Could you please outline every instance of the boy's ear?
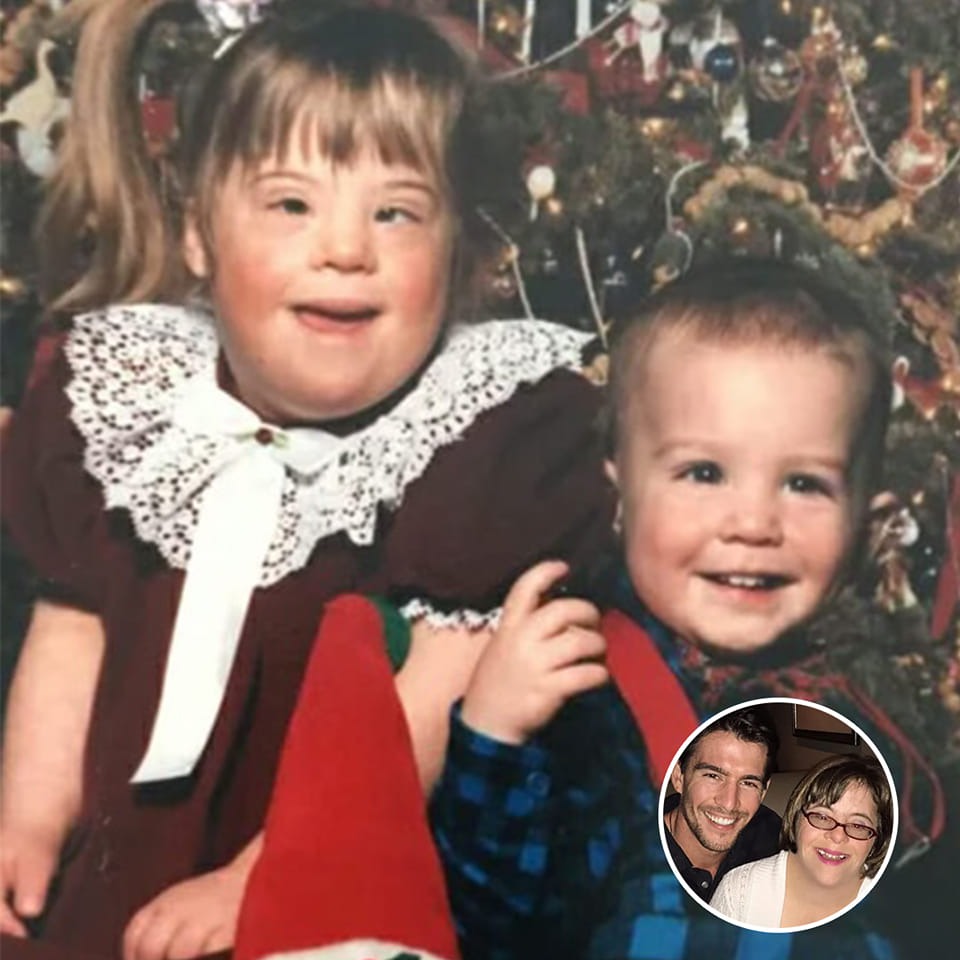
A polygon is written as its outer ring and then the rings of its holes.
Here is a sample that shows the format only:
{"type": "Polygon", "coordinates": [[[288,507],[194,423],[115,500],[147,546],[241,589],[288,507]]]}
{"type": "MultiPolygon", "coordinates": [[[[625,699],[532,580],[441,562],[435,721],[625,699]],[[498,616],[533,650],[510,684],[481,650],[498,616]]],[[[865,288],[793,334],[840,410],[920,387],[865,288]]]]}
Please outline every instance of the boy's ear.
{"type": "Polygon", "coordinates": [[[186,216],[183,234],[182,247],[184,259],[190,271],[198,278],[205,278],[209,276],[209,267],[207,251],[193,212],[188,212],[186,216]]]}
{"type": "Polygon", "coordinates": [[[676,764],[671,773],[671,784],[677,792],[682,794],[683,780],[683,774],[679,764],[676,764]]]}

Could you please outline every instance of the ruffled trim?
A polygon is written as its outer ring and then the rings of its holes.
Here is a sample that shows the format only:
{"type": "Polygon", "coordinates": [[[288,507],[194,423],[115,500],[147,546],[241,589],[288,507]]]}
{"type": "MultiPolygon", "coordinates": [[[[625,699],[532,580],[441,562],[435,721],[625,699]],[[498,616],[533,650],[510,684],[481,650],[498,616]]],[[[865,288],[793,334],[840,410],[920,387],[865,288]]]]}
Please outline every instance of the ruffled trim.
{"type": "Polygon", "coordinates": [[[502,612],[502,606],[485,612],[464,608],[451,611],[439,610],[428,601],[421,598],[416,598],[409,601],[400,608],[401,615],[410,622],[423,621],[434,628],[465,628],[471,631],[478,631],[486,629],[495,629],[499,624],[502,612]]]}
{"type": "MultiPolygon", "coordinates": [[[[235,454],[237,438],[194,431],[173,413],[201,380],[215,386],[219,345],[211,315],[199,310],[158,303],[115,307],[77,317],[65,347],[72,374],[66,392],[73,405],[72,419],[85,442],[84,467],[101,485],[107,507],[128,511],[138,537],[156,547],[170,567],[186,570],[199,512],[199,501],[212,480],[235,454]]],[[[416,388],[372,424],[341,440],[337,455],[309,473],[286,469],[278,527],[262,566],[259,586],[267,586],[305,565],[318,542],[341,531],[360,547],[374,541],[378,507],[397,510],[408,485],[421,476],[438,450],[460,438],[479,416],[507,401],[521,385],[535,383],[557,368],[582,369],[582,349],[591,336],[543,321],[505,320],[451,328],[446,344],[426,370],[416,388]]]]}

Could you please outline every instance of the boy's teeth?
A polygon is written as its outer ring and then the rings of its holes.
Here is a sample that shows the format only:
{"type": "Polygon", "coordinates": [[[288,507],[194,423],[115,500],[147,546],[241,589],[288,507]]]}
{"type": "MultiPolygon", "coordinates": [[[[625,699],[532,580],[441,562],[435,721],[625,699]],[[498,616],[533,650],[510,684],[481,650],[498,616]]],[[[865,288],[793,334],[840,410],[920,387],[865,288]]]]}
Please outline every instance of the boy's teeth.
{"type": "Polygon", "coordinates": [[[707,818],[718,825],[725,826],[730,826],[735,822],[735,818],[726,818],[710,814],[706,814],[707,818]]]}
{"type": "Polygon", "coordinates": [[[770,589],[782,583],[782,578],[769,575],[727,574],[718,574],[711,577],[711,579],[728,586],[744,589],[770,589]]]}

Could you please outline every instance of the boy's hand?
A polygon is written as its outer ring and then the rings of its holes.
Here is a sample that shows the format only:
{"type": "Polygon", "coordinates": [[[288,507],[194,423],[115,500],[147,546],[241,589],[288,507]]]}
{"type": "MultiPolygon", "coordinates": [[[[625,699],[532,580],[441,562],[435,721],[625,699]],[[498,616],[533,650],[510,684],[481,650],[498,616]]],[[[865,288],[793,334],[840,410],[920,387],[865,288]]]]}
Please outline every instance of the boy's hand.
{"type": "MultiPolygon", "coordinates": [[[[248,875],[257,856],[241,856],[227,866],[185,881],[168,888],[136,913],[128,924],[123,939],[123,960],[186,960],[206,954],[229,949],[234,943],[240,906],[248,875]]],[[[256,854],[261,848],[257,840],[256,854]]]]}
{"type": "Polygon", "coordinates": [[[563,599],[541,602],[546,591],[569,570],[566,564],[556,560],[537,564],[518,579],[506,600],[499,628],[480,659],[467,690],[461,714],[464,723],[472,729],[505,743],[520,744],[551,720],[563,704],[574,695],[605,684],[609,674],[600,660],[605,652],[605,641],[598,631],[599,613],[591,603],[578,599],[563,599]]]}
{"type": "Polygon", "coordinates": [[[44,910],[49,885],[58,862],[59,846],[56,838],[38,830],[16,830],[7,828],[0,834],[0,881],[2,885],[2,897],[0,901],[0,932],[19,937],[27,937],[27,931],[21,919],[38,917],[44,910]]]}

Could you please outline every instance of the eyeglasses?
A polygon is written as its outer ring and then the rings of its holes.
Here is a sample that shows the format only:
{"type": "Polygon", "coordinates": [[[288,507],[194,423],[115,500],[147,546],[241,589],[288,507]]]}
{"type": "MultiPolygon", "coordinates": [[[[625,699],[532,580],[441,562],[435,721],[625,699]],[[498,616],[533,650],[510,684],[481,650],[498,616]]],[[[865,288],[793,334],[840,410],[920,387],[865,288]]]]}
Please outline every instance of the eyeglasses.
{"type": "Polygon", "coordinates": [[[832,817],[821,813],[804,811],[803,815],[812,827],[828,832],[834,829],[838,826],[842,827],[847,836],[853,839],[864,841],[872,839],[878,835],[875,829],[865,824],[859,823],[841,823],[832,817]]]}

